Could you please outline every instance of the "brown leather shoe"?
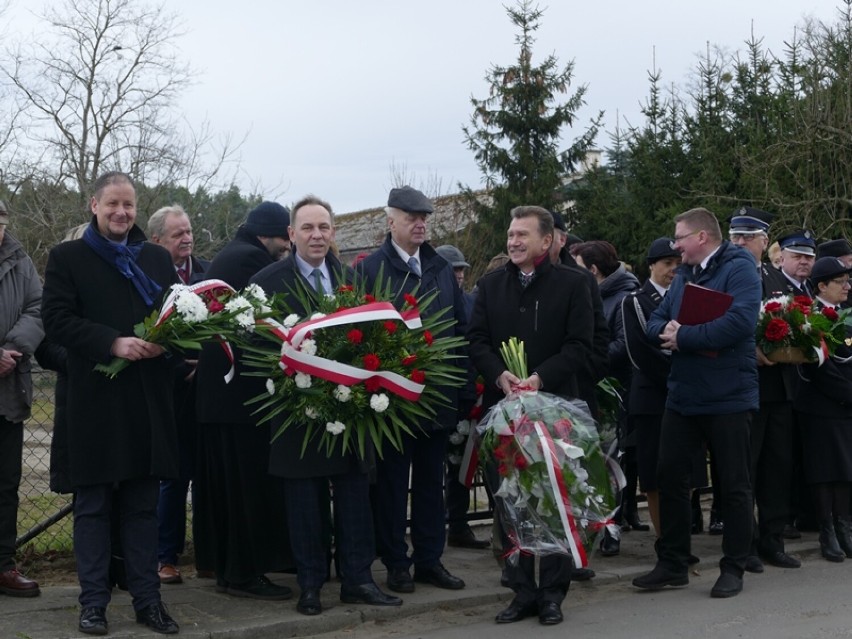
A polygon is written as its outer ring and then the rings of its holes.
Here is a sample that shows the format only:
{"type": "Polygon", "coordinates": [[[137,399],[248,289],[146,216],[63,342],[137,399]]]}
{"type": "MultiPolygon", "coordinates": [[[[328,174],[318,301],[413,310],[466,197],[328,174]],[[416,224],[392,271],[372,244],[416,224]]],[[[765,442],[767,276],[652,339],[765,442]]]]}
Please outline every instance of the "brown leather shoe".
{"type": "Polygon", "coordinates": [[[17,569],[13,568],[0,573],[0,592],[9,596],[20,597],[34,597],[40,595],[40,590],[38,585],[35,581],[25,578],[17,569]]]}
{"type": "Polygon", "coordinates": [[[160,564],[158,574],[161,584],[177,584],[182,583],[182,577],[179,569],[175,566],[171,564],[160,564]]]}

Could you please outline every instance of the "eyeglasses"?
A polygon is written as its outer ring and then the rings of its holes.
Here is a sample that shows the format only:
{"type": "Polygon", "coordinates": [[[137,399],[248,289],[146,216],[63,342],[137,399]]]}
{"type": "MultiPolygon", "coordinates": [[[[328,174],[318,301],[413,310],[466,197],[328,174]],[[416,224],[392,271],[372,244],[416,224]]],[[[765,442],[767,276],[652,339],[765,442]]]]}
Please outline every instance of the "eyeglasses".
{"type": "Polygon", "coordinates": [[[838,284],[842,287],[848,287],[846,286],[852,287],[852,282],[850,282],[849,278],[835,278],[835,279],[828,280],[833,283],[838,284]]]}
{"type": "Polygon", "coordinates": [[[693,235],[697,234],[701,232],[701,230],[697,230],[680,236],[675,235],[670,243],[670,248],[674,249],[676,244],[693,235]]]}
{"type": "Polygon", "coordinates": [[[730,241],[742,241],[748,243],[754,241],[758,237],[762,235],[758,233],[754,234],[734,233],[730,233],[730,241]]]}

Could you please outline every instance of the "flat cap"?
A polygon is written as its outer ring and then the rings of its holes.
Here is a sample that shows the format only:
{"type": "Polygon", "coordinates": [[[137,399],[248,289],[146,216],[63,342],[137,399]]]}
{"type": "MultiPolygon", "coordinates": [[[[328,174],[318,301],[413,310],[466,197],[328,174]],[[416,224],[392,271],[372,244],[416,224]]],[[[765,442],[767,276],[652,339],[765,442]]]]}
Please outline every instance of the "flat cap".
{"type": "Polygon", "coordinates": [[[441,245],[435,249],[438,254],[448,262],[450,263],[453,268],[469,268],[470,264],[466,262],[463,253],[456,247],[452,245],[441,245]]]}
{"type": "Polygon", "coordinates": [[[562,215],[556,212],[551,210],[550,212],[553,218],[555,228],[563,232],[567,233],[566,225],[564,219],[562,215]]]}
{"type": "Polygon", "coordinates": [[[782,250],[786,250],[795,253],[814,256],[816,252],[816,243],[810,230],[800,230],[787,235],[778,239],[779,245],[782,250]]]}
{"type": "Polygon", "coordinates": [[[387,206],[398,209],[410,213],[431,214],[434,210],[431,201],[420,191],[409,186],[402,186],[404,187],[390,189],[387,206]]]}
{"type": "Polygon", "coordinates": [[[818,245],[817,250],[817,258],[828,257],[840,257],[852,254],[852,247],[846,239],[837,239],[824,242],[818,245]]]}

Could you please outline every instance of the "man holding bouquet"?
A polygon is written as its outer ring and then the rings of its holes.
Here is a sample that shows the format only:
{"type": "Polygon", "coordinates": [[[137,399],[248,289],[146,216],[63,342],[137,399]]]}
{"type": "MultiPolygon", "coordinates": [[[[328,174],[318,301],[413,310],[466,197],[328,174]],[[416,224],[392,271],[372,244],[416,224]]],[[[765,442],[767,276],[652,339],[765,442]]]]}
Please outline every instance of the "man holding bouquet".
{"type": "MultiPolygon", "coordinates": [[[[335,520],[339,534],[336,545],[340,560],[340,573],[343,581],[340,592],[341,602],[397,607],[402,601],[381,591],[372,579],[371,566],[376,551],[369,495],[368,466],[355,452],[342,452],[342,446],[327,455],[316,439],[309,443],[302,454],[304,431],[300,428],[286,428],[271,445],[269,472],[283,479],[291,544],[301,591],[296,610],[305,615],[316,615],[322,612],[320,589],[328,577],[328,560],[323,539],[321,505],[330,480],[333,487],[335,520]]],[[[334,237],[333,214],[329,204],[313,196],[306,196],[293,207],[289,235],[296,252],[285,259],[261,270],[251,279],[269,294],[286,293],[286,304],[297,314],[305,316],[312,310],[303,306],[295,292],[302,288],[318,295],[330,293],[346,281],[351,281],[351,269],[345,269],[329,250],[334,237]]]]}
{"type": "MultiPolygon", "coordinates": [[[[484,276],[478,283],[478,293],[468,334],[473,364],[486,381],[482,408],[488,409],[504,397],[521,388],[545,391],[568,398],[578,396],[578,376],[587,370],[587,362],[592,353],[594,318],[590,289],[582,273],[561,264],[552,264],[549,255],[554,233],[553,217],[549,211],[537,206],[520,206],[512,210],[507,242],[510,261],[506,266],[484,276]],[[524,343],[530,375],[525,379],[520,379],[508,370],[500,353],[501,344],[514,336],[524,343]]],[[[541,557],[538,584],[534,575],[535,557],[521,553],[517,563],[507,562],[506,573],[515,598],[496,618],[497,623],[511,623],[536,614],[542,624],[559,624],[562,620],[561,604],[570,585],[572,562],[569,556],[560,553],[541,557]]]]}

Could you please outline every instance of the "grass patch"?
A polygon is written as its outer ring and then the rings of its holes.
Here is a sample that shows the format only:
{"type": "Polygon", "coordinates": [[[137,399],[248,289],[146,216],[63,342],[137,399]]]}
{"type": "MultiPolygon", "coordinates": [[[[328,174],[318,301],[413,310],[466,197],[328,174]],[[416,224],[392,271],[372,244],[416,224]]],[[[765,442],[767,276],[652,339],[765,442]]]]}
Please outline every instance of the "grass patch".
{"type": "MultiPolygon", "coordinates": [[[[18,536],[22,535],[35,526],[54,514],[71,501],[70,495],[60,495],[50,494],[22,498],[18,510],[18,536]]],[[[22,550],[29,552],[42,553],[55,552],[62,553],[69,552],[73,549],[72,536],[72,516],[70,515],[55,523],[32,540],[22,550]]]]}

